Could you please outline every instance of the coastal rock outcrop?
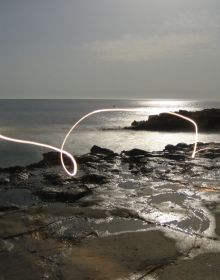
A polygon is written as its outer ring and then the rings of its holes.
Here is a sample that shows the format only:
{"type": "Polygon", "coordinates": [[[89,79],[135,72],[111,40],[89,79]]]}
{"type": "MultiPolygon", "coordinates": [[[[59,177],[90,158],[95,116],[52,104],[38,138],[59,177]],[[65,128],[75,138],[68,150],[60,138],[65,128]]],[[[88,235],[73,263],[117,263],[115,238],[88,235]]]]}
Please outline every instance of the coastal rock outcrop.
{"type": "MultiPolygon", "coordinates": [[[[125,127],[125,129],[141,130],[156,131],[192,131],[193,128],[191,123],[183,119],[177,117],[166,113],[162,113],[158,115],[150,115],[148,120],[138,121],[133,121],[130,127],[125,127]]],[[[199,131],[209,131],[207,132],[216,131],[220,131],[220,109],[205,109],[200,111],[193,111],[179,110],[177,113],[190,118],[196,122],[199,128],[199,131]]]]}

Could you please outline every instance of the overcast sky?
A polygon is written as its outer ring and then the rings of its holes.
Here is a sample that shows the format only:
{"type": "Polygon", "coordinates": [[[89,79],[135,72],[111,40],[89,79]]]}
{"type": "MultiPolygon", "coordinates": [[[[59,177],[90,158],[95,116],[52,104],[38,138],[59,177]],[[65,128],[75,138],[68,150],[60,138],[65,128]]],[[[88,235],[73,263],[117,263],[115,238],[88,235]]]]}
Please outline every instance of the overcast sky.
{"type": "Polygon", "coordinates": [[[0,0],[0,98],[140,98],[149,99],[153,98],[210,99],[219,99],[220,87],[220,0],[215,0],[0,0]]]}

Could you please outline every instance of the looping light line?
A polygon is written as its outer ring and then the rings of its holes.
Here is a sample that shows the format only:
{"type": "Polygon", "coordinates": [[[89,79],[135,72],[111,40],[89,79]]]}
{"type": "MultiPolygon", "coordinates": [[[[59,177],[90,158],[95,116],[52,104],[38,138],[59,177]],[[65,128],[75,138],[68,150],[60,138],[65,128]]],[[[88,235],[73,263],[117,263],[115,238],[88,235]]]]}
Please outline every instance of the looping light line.
{"type": "Polygon", "coordinates": [[[0,139],[2,139],[8,141],[22,144],[26,144],[31,145],[38,146],[51,149],[53,150],[61,153],[64,154],[69,157],[73,165],[73,169],[77,169],[77,164],[75,158],[69,153],[65,151],[51,145],[45,144],[38,142],[33,141],[25,140],[14,138],[8,137],[0,134],[0,139]]]}
{"type": "MultiPolygon", "coordinates": [[[[74,157],[68,152],[64,150],[64,147],[67,140],[72,131],[84,120],[90,116],[96,114],[106,112],[146,112],[147,110],[148,109],[140,108],[118,108],[112,109],[101,109],[93,111],[85,115],[76,122],[70,129],[65,136],[60,149],[54,146],[45,144],[38,142],[25,140],[14,138],[8,137],[0,134],[0,139],[1,139],[12,142],[23,144],[27,144],[51,149],[56,151],[60,153],[60,158],[62,166],[64,170],[68,175],[72,177],[76,175],[78,170],[78,166],[76,161],[74,157]],[[63,155],[66,155],[71,160],[73,167],[73,171],[71,172],[67,169],[66,164],[65,166],[63,155]]],[[[177,113],[171,112],[164,112],[166,113],[183,119],[189,122],[193,125],[195,129],[195,133],[194,146],[191,157],[194,158],[197,152],[198,134],[198,127],[196,123],[196,122],[189,118],[177,113]]]]}

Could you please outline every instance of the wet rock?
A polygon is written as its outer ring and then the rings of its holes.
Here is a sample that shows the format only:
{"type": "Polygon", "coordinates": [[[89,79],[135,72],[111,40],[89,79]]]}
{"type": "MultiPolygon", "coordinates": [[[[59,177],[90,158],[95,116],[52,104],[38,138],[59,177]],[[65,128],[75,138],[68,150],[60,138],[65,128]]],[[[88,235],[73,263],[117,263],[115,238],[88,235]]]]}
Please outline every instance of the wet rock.
{"type": "Polygon", "coordinates": [[[20,215],[16,213],[14,214],[9,214],[5,216],[1,217],[0,222],[0,237],[4,239],[7,239],[20,236],[24,233],[32,230],[33,228],[30,221],[29,221],[27,216],[20,215]]]}
{"type": "MultiPolygon", "coordinates": [[[[37,168],[41,168],[45,167],[61,165],[60,154],[59,152],[49,152],[47,153],[43,153],[43,158],[40,162],[28,165],[27,167],[28,169],[37,168]]],[[[63,153],[63,157],[65,165],[70,166],[72,166],[72,162],[69,157],[64,154],[63,153]]]]}
{"type": "Polygon", "coordinates": [[[46,173],[48,174],[44,174],[44,177],[46,180],[47,181],[51,184],[56,185],[61,185],[63,184],[63,180],[62,176],[56,173],[46,173]]]}
{"type": "Polygon", "coordinates": [[[104,184],[108,182],[109,180],[106,176],[97,174],[87,174],[89,175],[85,175],[81,177],[81,181],[84,183],[91,184],[104,184]]]}
{"type": "Polygon", "coordinates": [[[16,174],[16,179],[21,181],[25,181],[28,180],[29,176],[30,175],[26,172],[21,172],[16,174]]]}
{"type": "Polygon", "coordinates": [[[193,146],[191,145],[189,145],[185,143],[178,143],[177,145],[173,145],[169,144],[165,146],[164,151],[168,152],[169,153],[173,153],[177,151],[183,151],[187,150],[193,146]]]}
{"type": "Polygon", "coordinates": [[[0,252],[7,252],[11,251],[14,247],[14,244],[12,242],[5,240],[0,240],[0,252]]]}
{"type": "Polygon", "coordinates": [[[47,272],[46,268],[41,265],[40,266],[39,258],[29,253],[24,250],[20,250],[20,253],[19,251],[11,253],[9,252],[0,252],[0,268],[1,274],[0,278],[3,280],[19,280],[17,279],[32,280],[45,279],[44,276],[45,276],[47,272]]]}
{"type": "MultiPolygon", "coordinates": [[[[218,204],[216,203],[218,202],[212,201],[206,201],[204,204],[204,206],[208,208],[211,212],[212,211],[216,209],[218,204]]],[[[218,223],[216,224],[219,224],[220,227],[220,212],[219,214],[219,220],[217,216],[216,218],[218,219],[218,223]]],[[[220,228],[219,230],[219,235],[220,233],[220,228]]]]}
{"type": "MultiPolygon", "coordinates": [[[[126,155],[122,154],[116,157],[103,154],[87,154],[76,158],[79,165],[79,175],[77,179],[69,177],[60,169],[59,154],[57,160],[59,166],[52,166],[52,162],[48,158],[49,164],[29,171],[25,168],[13,172],[2,170],[1,177],[8,177],[13,174],[29,173],[25,181],[16,177],[14,185],[10,182],[6,185],[1,186],[0,201],[0,237],[3,243],[0,242],[0,253],[5,252],[0,257],[0,263],[4,263],[4,259],[15,267],[17,278],[9,270],[9,264],[5,270],[0,266],[0,279],[25,279],[30,270],[25,271],[28,262],[23,254],[31,254],[34,258],[30,260],[31,272],[35,272],[32,268],[32,260],[41,275],[35,274],[42,279],[72,279],[94,279],[100,280],[127,279],[139,279],[149,271],[160,272],[161,279],[179,279],[173,271],[175,264],[180,272],[182,267],[190,277],[187,268],[193,275],[194,271],[190,264],[200,267],[199,260],[208,269],[204,259],[183,259],[175,246],[177,242],[182,254],[187,255],[190,244],[183,248],[179,231],[185,231],[184,240],[192,239],[192,247],[196,236],[204,235],[200,245],[202,252],[209,249],[207,245],[212,237],[211,247],[218,251],[218,241],[213,239],[217,239],[220,235],[219,224],[219,192],[220,166],[218,157],[214,158],[208,158],[208,150],[198,154],[194,160],[189,158],[194,146],[181,143],[175,146],[169,144],[164,151],[147,153],[137,149],[126,155]],[[168,238],[158,231],[163,228],[167,234],[171,233],[174,239],[168,238]],[[17,256],[19,265],[14,261],[17,256]],[[10,242],[6,247],[4,242],[10,242]],[[215,220],[216,228],[214,233],[215,220]]],[[[198,148],[212,148],[212,154],[217,153],[220,146],[215,143],[215,151],[212,144],[199,143],[198,148]]],[[[207,256],[207,264],[213,265],[213,279],[218,268],[211,254],[207,256]]],[[[192,278],[182,278],[186,280],[192,278]]]]}
{"type": "Polygon", "coordinates": [[[84,154],[86,155],[77,156],[76,159],[79,164],[90,164],[97,163],[99,161],[99,157],[96,155],[88,154],[84,154]]]}
{"type": "Polygon", "coordinates": [[[220,158],[220,149],[216,149],[215,148],[205,151],[201,152],[201,153],[200,155],[206,158],[212,159],[219,158],[220,158]]]}
{"type": "Polygon", "coordinates": [[[10,180],[8,176],[1,176],[0,179],[0,185],[3,185],[4,186],[9,184],[10,180]]]}
{"type": "Polygon", "coordinates": [[[64,219],[47,227],[47,235],[56,239],[64,241],[69,241],[72,243],[77,243],[88,237],[92,236],[97,237],[97,233],[94,230],[90,225],[87,217],[72,217],[69,219],[64,219]]]}
{"type": "Polygon", "coordinates": [[[10,177],[9,178],[11,179],[9,179],[12,184],[18,185],[20,184],[25,185],[27,182],[29,178],[29,173],[25,170],[22,171],[18,172],[20,171],[10,173],[10,177]]]}
{"type": "Polygon", "coordinates": [[[200,255],[194,258],[195,259],[184,260],[180,260],[171,265],[164,267],[163,271],[159,274],[159,280],[199,280],[203,279],[206,280],[218,280],[219,278],[220,272],[220,268],[219,264],[220,260],[220,253],[214,254],[209,253],[211,254],[206,254],[200,255]]]}
{"type": "Polygon", "coordinates": [[[177,149],[188,149],[189,147],[189,145],[185,143],[178,143],[176,146],[177,149]]]}
{"type": "Polygon", "coordinates": [[[125,208],[117,208],[115,209],[114,209],[110,211],[111,215],[123,218],[129,218],[142,219],[139,215],[138,213],[133,210],[125,208]]]}
{"type": "MultiPolygon", "coordinates": [[[[215,159],[220,158],[220,147],[219,143],[204,143],[198,142],[198,150],[202,150],[197,153],[196,158],[200,157],[202,158],[215,159]]],[[[188,145],[184,143],[180,143],[176,145],[167,145],[164,150],[165,156],[172,157],[174,153],[175,154],[181,154],[186,156],[190,156],[192,154],[194,147],[193,143],[188,145]]]]}
{"type": "Polygon", "coordinates": [[[172,152],[176,151],[176,146],[169,144],[167,145],[166,145],[164,150],[170,152],[172,152]]]}
{"type": "Polygon", "coordinates": [[[165,153],[164,156],[165,158],[178,161],[184,161],[186,158],[187,157],[183,154],[177,153],[165,153]]]}
{"type": "Polygon", "coordinates": [[[37,208],[33,208],[28,211],[28,214],[35,215],[41,214],[49,218],[52,217],[63,217],[70,218],[74,216],[88,218],[88,217],[98,219],[103,219],[109,217],[111,214],[108,210],[104,209],[94,209],[90,207],[72,207],[65,205],[57,205],[55,206],[51,205],[41,208],[42,209],[37,208]]]}
{"type": "Polygon", "coordinates": [[[136,149],[132,149],[128,151],[123,151],[122,150],[121,155],[125,155],[131,157],[144,156],[148,156],[152,154],[144,150],[138,149],[134,148],[136,149]]]}
{"type": "Polygon", "coordinates": [[[92,153],[90,154],[101,155],[109,156],[113,156],[118,155],[111,150],[106,148],[102,148],[98,146],[94,145],[91,149],[90,151],[92,153]]]}
{"type": "Polygon", "coordinates": [[[215,230],[217,235],[220,236],[220,212],[215,214],[216,224],[216,230],[215,230]]]}
{"type": "Polygon", "coordinates": [[[179,253],[175,246],[175,242],[172,240],[166,237],[159,231],[149,231],[147,232],[125,233],[117,235],[107,236],[109,237],[88,239],[82,242],[81,246],[73,246],[71,252],[67,257],[66,261],[60,268],[60,274],[62,275],[62,279],[71,279],[72,274],[76,275],[76,279],[97,279],[99,280],[104,279],[109,280],[125,278],[126,279],[133,273],[142,271],[153,265],[163,264],[167,264],[171,262],[179,256],[179,253]]]}
{"type": "Polygon", "coordinates": [[[120,173],[120,169],[116,168],[109,170],[113,173],[115,173],[119,174],[120,173]]]}
{"type": "Polygon", "coordinates": [[[26,170],[27,169],[22,166],[12,166],[10,167],[2,168],[3,173],[4,172],[8,172],[12,174],[13,173],[18,173],[22,172],[26,170]]]}
{"type": "Polygon", "coordinates": [[[45,201],[49,201],[68,202],[75,202],[81,198],[92,193],[92,192],[89,188],[84,185],[81,185],[81,186],[70,188],[64,188],[60,189],[60,188],[49,187],[38,190],[33,192],[33,194],[39,197],[43,200],[45,201]]]}
{"type": "Polygon", "coordinates": [[[9,211],[10,209],[13,210],[13,208],[17,207],[21,208],[19,207],[29,206],[36,203],[36,198],[33,198],[33,197],[30,190],[26,188],[21,188],[16,186],[18,185],[13,185],[13,188],[11,187],[6,188],[0,191],[0,208],[9,211]]]}
{"type": "Polygon", "coordinates": [[[153,168],[152,167],[142,166],[140,169],[140,170],[142,173],[143,174],[147,174],[150,175],[148,174],[153,172],[153,168]]]}
{"type": "Polygon", "coordinates": [[[7,204],[5,205],[0,205],[0,212],[4,212],[9,211],[17,210],[20,208],[16,205],[13,205],[7,204]]]}

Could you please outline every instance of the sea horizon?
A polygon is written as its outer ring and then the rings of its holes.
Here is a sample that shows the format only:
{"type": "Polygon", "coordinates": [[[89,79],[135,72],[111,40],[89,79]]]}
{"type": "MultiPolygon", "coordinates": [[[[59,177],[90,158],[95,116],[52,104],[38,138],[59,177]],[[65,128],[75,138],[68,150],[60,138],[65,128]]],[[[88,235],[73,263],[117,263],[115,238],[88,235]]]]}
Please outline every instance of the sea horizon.
{"type": "MultiPolygon", "coordinates": [[[[168,132],[162,132],[113,130],[116,128],[128,126],[135,120],[139,121],[147,119],[149,115],[158,114],[162,112],[184,110],[193,111],[211,108],[220,108],[220,101],[179,100],[145,99],[40,99],[0,99],[0,120],[1,134],[21,139],[27,139],[32,141],[36,141],[60,147],[64,137],[72,125],[84,115],[94,110],[105,108],[145,108],[147,112],[113,112],[98,114],[85,120],[70,137],[66,144],[65,148],[70,152],[76,155],[88,153],[93,145],[97,145],[102,147],[111,149],[117,152],[134,148],[138,148],[149,151],[162,150],[168,144],[176,144],[180,142],[193,143],[194,132],[189,133],[183,132],[176,132],[173,138],[174,133],[168,132]]],[[[0,167],[4,167],[16,165],[24,165],[39,161],[42,157],[42,153],[50,150],[2,141],[0,143],[0,167]]],[[[204,142],[219,142],[219,133],[199,133],[199,141],[204,142]]]]}

